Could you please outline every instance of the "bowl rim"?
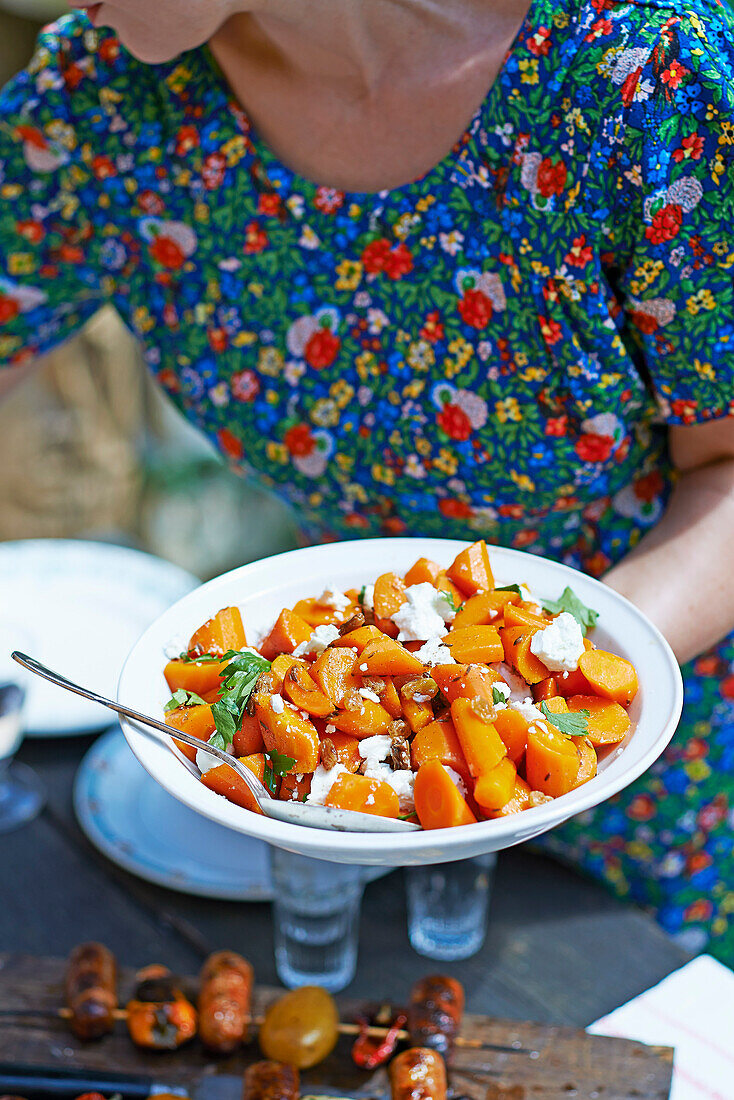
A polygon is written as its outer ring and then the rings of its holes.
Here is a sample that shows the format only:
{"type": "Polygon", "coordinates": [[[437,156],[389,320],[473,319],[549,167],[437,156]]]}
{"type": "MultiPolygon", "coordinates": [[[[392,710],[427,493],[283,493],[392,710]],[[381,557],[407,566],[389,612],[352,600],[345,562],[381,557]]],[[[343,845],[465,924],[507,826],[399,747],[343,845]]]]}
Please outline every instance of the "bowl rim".
{"type": "MultiPolygon", "coordinates": [[[[527,840],[609,799],[644,773],[666,748],[676,729],[683,705],[683,677],[670,645],[651,621],[630,601],[600,581],[562,563],[523,551],[488,544],[493,568],[501,562],[521,571],[524,563],[537,571],[539,563],[560,580],[559,593],[565,583],[597,592],[603,604],[617,605],[647,638],[670,680],[665,719],[661,719],[659,730],[644,752],[630,753],[635,733],[623,751],[594,779],[554,801],[507,817],[439,830],[379,834],[340,833],[281,822],[248,811],[209,790],[185,767],[161,771],[156,765],[169,750],[143,733],[142,728],[126,717],[120,721],[129,746],[143,767],[172,795],[211,820],[292,851],[328,860],[375,863],[439,862],[500,849],[527,840]],[[626,758],[626,766],[613,766],[626,758]]],[[[182,607],[206,597],[214,608],[218,590],[230,589],[227,599],[234,603],[231,587],[243,583],[242,601],[278,591],[271,575],[266,590],[258,586],[258,575],[298,566],[324,564],[319,576],[325,582],[335,570],[327,564],[341,551],[383,550],[387,553],[415,547],[415,556],[452,560],[458,551],[472,544],[463,540],[406,537],[335,542],[288,551],[243,565],[212,579],[182,597],[149,626],[130,651],[119,676],[117,700],[135,705],[127,685],[138,656],[167,621],[180,618],[182,607]]],[[[171,743],[170,755],[186,762],[171,743]]],[[[304,579],[304,587],[319,581],[308,575],[304,579]]],[[[171,627],[169,638],[177,632],[171,627]]]]}

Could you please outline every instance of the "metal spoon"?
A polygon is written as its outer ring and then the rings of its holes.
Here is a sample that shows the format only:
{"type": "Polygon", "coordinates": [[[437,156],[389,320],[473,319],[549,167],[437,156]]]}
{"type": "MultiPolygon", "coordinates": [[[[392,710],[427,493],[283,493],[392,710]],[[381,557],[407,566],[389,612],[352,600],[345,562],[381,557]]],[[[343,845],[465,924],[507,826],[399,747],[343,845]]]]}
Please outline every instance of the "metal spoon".
{"type": "Polygon", "coordinates": [[[204,751],[231,767],[247,785],[263,814],[274,819],[321,829],[330,829],[346,832],[366,832],[377,833],[414,831],[421,827],[410,822],[352,811],[276,799],[251,771],[230,754],[144,714],[102,696],[71,681],[21,652],[13,651],[12,658],[26,669],[58,686],[103,706],[134,721],[146,735],[166,744],[170,749],[172,738],[204,751]]]}

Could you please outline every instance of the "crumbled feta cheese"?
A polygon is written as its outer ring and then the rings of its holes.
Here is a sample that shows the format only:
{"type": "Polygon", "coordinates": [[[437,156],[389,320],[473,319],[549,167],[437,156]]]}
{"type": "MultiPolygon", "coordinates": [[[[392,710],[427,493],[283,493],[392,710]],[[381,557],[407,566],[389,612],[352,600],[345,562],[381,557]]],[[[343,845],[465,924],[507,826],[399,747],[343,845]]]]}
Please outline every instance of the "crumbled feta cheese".
{"type": "Polygon", "coordinates": [[[374,584],[364,585],[364,592],[362,602],[364,608],[370,610],[374,610],[374,584]]]}
{"type": "Polygon", "coordinates": [[[392,617],[393,622],[399,627],[398,641],[425,641],[437,635],[443,635],[445,624],[453,620],[455,613],[450,606],[446,594],[436,589],[428,581],[406,588],[406,600],[392,617]]]}
{"type": "Polygon", "coordinates": [[[390,737],[386,735],[374,735],[359,742],[359,754],[365,762],[364,774],[370,777],[383,779],[384,775],[380,768],[390,751],[392,742],[390,737]]]}
{"type": "Polygon", "coordinates": [[[271,696],[271,707],[273,712],[277,714],[283,713],[285,706],[284,700],[280,694],[276,693],[271,696]]]}
{"type": "Polygon", "coordinates": [[[163,648],[164,655],[169,661],[180,657],[181,654],[187,650],[187,642],[180,634],[170,639],[163,648]]]}
{"type": "Polygon", "coordinates": [[[492,684],[492,688],[502,694],[507,701],[511,694],[511,689],[509,685],[503,681],[497,681],[492,684]]]}
{"type": "Polygon", "coordinates": [[[340,590],[331,582],[325,588],[321,595],[317,598],[317,603],[322,606],[332,608],[339,612],[343,612],[349,607],[351,602],[348,596],[344,592],[340,590]]]}
{"type": "Polygon", "coordinates": [[[534,598],[529,588],[526,585],[522,584],[519,587],[519,593],[522,600],[526,602],[533,602],[534,598]]]}
{"type": "Polygon", "coordinates": [[[362,687],[358,689],[358,693],[364,698],[375,702],[376,703],[380,703],[380,698],[378,694],[370,689],[362,687]]]}
{"type": "Polygon", "coordinates": [[[200,748],[196,753],[196,765],[202,775],[211,770],[220,766],[220,760],[212,754],[200,748]]]}
{"type": "Polygon", "coordinates": [[[409,769],[399,769],[394,771],[384,779],[395,791],[398,796],[399,802],[400,812],[404,814],[414,811],[414,790],[415,774],[409,769]]]}
{"type": "Polygon", "coordinates": [[[372,805],[375,803],[375,799],[374,794],[375,793],[371,792],[365,801],[364,805],[372,805]]]}
{"type": "Polygon", "coordinates": [[[366,672],[368,671],[368,667],[367,663],[361,663],[359,667],[361,672],[366,672]]]}
{"type": "Polygon", "coordinates": [[[332,724],[327,724],[325,728],[325,733],[328,734],[332,734],[336,732],[336,727],[332,724]]]}
{"type": "Polygon", "coordinates": [[[542,713],[534,704],[533,700],[529,697],[521,701],[512,701],[512,708],[518,711],[524,717],[526,721],[531,722],[538,720],[544,721],[544,717],[542,713]]]}
{"type": "Polygon", "coordinates": [[[324,805],[325,800],[331,788],[341,774],[347,773],[347,769],[341,764],[337,763],[329,771],[319,764],[312,775],[310,792],[307,797],[307,802],[311,804],[324,805]]]}
{"type": "Polygon", "coordinates": [[[456,663],[452,656],[449,647],[444,644],[440,635],[434,635],[428,639],[420,649],[416,651],[415,655],[422,664],[427,665],[447,664],[456,663]]]}
{"type": "Polygon", "coordinates": [[[524,679],[517,674],[509,665],[502,662],[492,666],[502,678],[505,684],[509,686],[510,690],[509,698],[511,702],[522,701],[527,697],[527,692],[528,686],[524,679]]]}
{"type": "Polygon", "coordinates": [[[580,625],[573,615],[567,612],[563,612],[548,626],[532,635],[530,650],[551,672],[572,671],[577,670],[579,657],[584,653],[584,640],[580,625]]]}
{"type": "Polygon", "coordinates": [[[417,693],[413,695],[413,701],[420,704],[428,702],[434,697],[432,694],[421,694],[417,693]]]}
{"type": "Polygon", "coordinates": [[[466,797],[467,791],[465,783],[459,773],[449,766],[443,765],[444,768],[462,796],[462,797],[466,797]]]}
{"type": "Polygon", "coordinates": [[[304,656],[312,653],[316,655],[323,653],[327,646],[339,637],[339,630],[333,625],[328,624],[317,626],[308,640],[299,644],[293,652],[293,656],[298,657],[304,656]]]}

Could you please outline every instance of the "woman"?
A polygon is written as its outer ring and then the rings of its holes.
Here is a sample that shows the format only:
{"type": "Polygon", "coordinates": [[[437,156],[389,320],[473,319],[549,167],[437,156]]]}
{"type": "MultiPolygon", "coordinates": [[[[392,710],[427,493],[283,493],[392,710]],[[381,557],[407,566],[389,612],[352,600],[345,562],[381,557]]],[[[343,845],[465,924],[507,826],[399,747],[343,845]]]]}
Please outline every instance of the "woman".
{"type": "Polygon", "coordinates": [[[734,962],[734,640],[734,590],[729,575],[734,518],[734,317],[732,271],[734,49],[730,14],[712,0],[692,0],[681,17],[673,0],[476,0],[140,0],[109,0],[48,30],[33,64],[2,95],[0,356],[18,378],[32,359],[74,331],[109,299],[140,338],[148,364],[175,402],[242,469],[290,501],[310,539],[399,534],[479,538],[550,555],[598,576],[636,602],[665,632],[686,670],[685,717],[668,753],[635,787],[553,835],[551,847],[656,912],[661,924],[687,944],[734,962]]]}

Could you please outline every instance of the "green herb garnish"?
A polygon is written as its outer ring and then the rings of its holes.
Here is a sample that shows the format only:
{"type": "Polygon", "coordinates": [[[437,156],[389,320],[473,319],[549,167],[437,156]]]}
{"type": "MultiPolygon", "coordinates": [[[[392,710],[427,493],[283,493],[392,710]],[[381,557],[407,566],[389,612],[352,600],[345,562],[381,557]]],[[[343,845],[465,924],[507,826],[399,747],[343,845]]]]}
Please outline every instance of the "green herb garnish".
{"type": "Polygon", "coordinates": [[[180,707],[187,707],[199,705],[206,705],[205,700],[195,693],[182,688],[173,693],[172,698],[164,705],[164,712],[169,712],[180,707]]]}
{"type": "Polygon", "coordinates": [[[438,589],[439,596],[448,604],[451,610],[456,614],[464,604],[457,604],[454,595],[450,590],[438,589]]]}
{"type": "Polygon", "coordinates": [[[363,585],[360,591],[359,596],[358,602],[362,605],[364,605],[366,590],[366,585],[363,585]]]}
{"type": "Polygon", "coordinates": [[[595,626],[599,613],[584,604],[571,588],[567,586],[558,600],[543,600],[543,608],[553,614],[564,612],[570,613],[578,622],[584,635],[595,626]]]}
{"type": "Polygon", "coordinates": [[[521,586],[517,584],[510,584],[503,586],[498,586],[493,590],[498,591],[513,592],[521,596],[522,596],[521,586]]]}
{"type": "Polygon", "coordinates": [[[547,704],[543,701],[540,708],[545,718],[562,733],[572,737],[585,737],[588,731],[588,720],[590,713],[586,708],[579,711],[560,714],[553,713],[548,709],[547,704]]]}
{"type": "Polygon", "coordinates": [[[246,705],[261,674],[270,670],[271,663],[250,649],[238,651],[229,651],[219,659],[229,661],[222,674],[222,691],[220,700],[212,704],[212,713],[217,733],[221,735],[227,746],[233,742],[235,733],[241,726],[246,705]]]}
{"type": "Polygon", "coordinates": [[[276,794],[275,776],[283,776],[289,773],[296,763],[295,759],[274,751],[265,754],[264,781],[265,784],[272,794],[276,794]]]}
{"type": "Polygon", "coordinates": [[[506,697],[503,692],[494,685],[492,687],[492,700],[493,704],[506,703],[506,697]]]}

